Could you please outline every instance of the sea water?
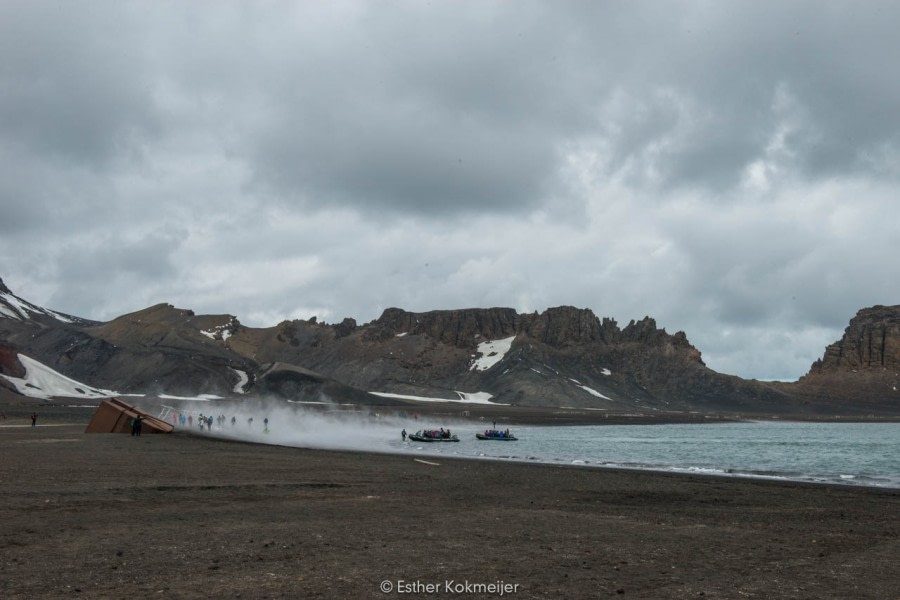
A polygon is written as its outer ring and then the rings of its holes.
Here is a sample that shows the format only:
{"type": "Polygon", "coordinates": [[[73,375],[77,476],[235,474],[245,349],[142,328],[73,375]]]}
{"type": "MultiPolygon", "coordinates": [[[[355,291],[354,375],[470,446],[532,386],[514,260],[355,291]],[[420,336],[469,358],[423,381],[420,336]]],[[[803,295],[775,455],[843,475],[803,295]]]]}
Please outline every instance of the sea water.
{"type": "Polygon", "coordinates": [[[900,423],[818,423],[768,421],[706,424],[569,426],[535,426],[510,428],[519,441],[478,441],[474,436],[476,430],[464,427],[452,430],[462,440],[458,443],[389,442],[394,451],[432,456],[437,455],[574,465],[651,470],[895,488],[900,488],[900,423]]]}

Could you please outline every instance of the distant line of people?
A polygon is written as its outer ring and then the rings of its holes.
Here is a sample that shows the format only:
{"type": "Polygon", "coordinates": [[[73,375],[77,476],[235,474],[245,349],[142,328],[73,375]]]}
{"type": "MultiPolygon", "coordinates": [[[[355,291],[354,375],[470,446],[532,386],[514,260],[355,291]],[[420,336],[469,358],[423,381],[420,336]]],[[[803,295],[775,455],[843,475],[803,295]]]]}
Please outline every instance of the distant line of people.
{"type": "MultiPolygon", "coordinates": [[[[171,419],[173,425],[184,427],[193,428],[195,419],[200,430],[212,431],[214,425],[220,429],[224,429],[229,418],[224,415],[215,416],[200,414],[196,417],[190,413],[182,413],[172,412],[171,419]]],[[[265,434],[269,432],[269,420],[266,416],[263,420],[264,430],[265,434]]],[[[231,427],[234,428],[237,423],[237,417],[233,415],[230,419],[231,427]]],[[[254,420],[252,416],[247,419],[248,427],[252,428],[254,420]]]]}

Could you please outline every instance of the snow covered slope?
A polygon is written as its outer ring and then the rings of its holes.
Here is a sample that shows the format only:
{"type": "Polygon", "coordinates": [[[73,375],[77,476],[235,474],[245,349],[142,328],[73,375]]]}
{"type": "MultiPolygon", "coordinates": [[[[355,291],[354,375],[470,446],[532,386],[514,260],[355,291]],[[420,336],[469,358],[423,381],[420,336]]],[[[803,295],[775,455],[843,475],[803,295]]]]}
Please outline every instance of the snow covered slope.
{"type": "Polygon", "coordinates": [[[26,370],[25,377],[19,378],[0,374],[0,376],[9,381],[15,386],[19,393],[29,397],[46,399],[54,397],[104,398],[118,396],[116,392],[94,388],[83,384],[67,377],[39,362],[19,353],[18,358],[26,370]]]}

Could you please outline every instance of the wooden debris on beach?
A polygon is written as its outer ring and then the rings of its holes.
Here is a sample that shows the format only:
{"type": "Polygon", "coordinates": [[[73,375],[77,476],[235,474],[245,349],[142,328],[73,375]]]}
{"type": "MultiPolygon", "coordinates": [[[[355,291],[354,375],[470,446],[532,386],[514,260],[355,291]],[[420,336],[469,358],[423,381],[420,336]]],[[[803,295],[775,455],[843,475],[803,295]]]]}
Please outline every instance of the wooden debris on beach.
{"type": "Polygon", "coordinates": [[[173,425],[155,417],[144,411],[117,398],[110,398],[102,401],[85,429],[85,433],[131,433],[131,423],[139,414],[142,419],[142,432],[151,433],[171,433],[174,429],[173,425]]]}

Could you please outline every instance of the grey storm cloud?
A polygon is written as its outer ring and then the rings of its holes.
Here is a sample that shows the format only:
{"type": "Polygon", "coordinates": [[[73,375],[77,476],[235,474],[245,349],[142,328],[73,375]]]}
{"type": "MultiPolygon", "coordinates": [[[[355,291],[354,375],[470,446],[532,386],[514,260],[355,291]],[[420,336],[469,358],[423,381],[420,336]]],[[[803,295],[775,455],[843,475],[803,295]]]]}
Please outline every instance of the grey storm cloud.
{"type": "Polygon", "coordinates": [[[118,12],[64,3],[26,3],[12,2],[0,7],[0,51],[7,59],[0,62],[0,80],[4,90],[0,97],[0,121],[5,146],[21,152],[39,154],[46,160],[92,168],[111,161],[137,139],[150,135],[158,126],[154,112],[146,108],[146,99],[150,90],[135,67],[143,58],[128,37],[129,33],[116,19],[118,12]]]}
{"type": "Polygon", "coordinates": [[[415,310],[503,305],[526,311],[572,303],[624,321],[650,314],[671,331],[683,329],[714,369],[753,377],[797,377],[838,336],[849,318],[864,305],[896,303],[900,282],[897,194],[900,183],[900,79],[893,74],[900,6],[892,2],[672,2],[476,2],[90,2],[4,2],[0,9],[0,276],[19,294],[65,312],[102,320],[161,301],[203,312],[232,313],[251,325],[269,325],[285,318],[370,319],[390,305],[415,310]]]}
{"type": "Polygon", "coordinates": [[[624,8],[603,3],[521,4],[466,3],[429,7],[401,3],[402,12],[362,3],[343,13],[319,15],[310,5],[280,4],[276,11],[199,3],[183,7],[111,4],[89,11],[58,4],[24,3],[7,7],[2,50],[16,61],[5,61],[2,115],[6,142],[42,156],[80,164],[116,160],[140,161],[144,145],[193,127],[219,130],[216,142],[245,159],[261,188],[307,203],[330,202],[369,208],[443,214],[480,209],[526,211],[552,196],[565,143],[598,137],[609,143],[610,171],[642,164],[632,175],[658,174],[655,185],[734,186],[745,167],[764,152],[781,126],[790,127],[782,141],[793,162],[806,174],[878,168],[878,156],[898,145],[894,114],[900,83],[872,65],[872,58],[891,56],[893,6],[840,7],[801,3],[708,6],[692,3],[624,8]]]}

